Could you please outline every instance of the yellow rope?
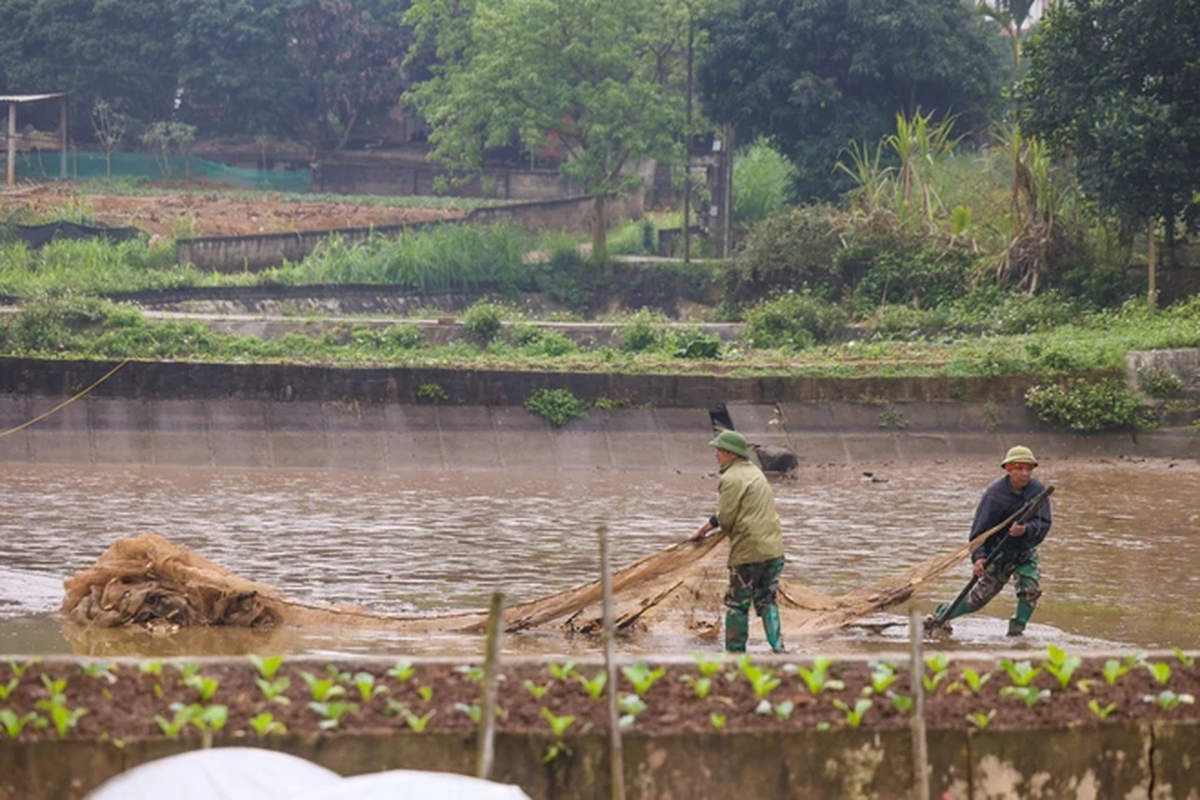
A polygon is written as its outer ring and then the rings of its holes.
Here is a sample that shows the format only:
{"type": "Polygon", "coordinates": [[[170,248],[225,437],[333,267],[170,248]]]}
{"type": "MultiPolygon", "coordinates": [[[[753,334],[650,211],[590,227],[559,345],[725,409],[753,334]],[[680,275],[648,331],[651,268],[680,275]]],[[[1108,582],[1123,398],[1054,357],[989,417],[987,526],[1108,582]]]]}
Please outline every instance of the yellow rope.
{"type": "Polygon", "coordinates": [[[70,404],[81,398],[93,390],[123,367],[130,359],[125,359],[99,379],[82,391],[46,412],[12,429],[0,433],[1,438],[20,431],[50,416],[70,404]]]}

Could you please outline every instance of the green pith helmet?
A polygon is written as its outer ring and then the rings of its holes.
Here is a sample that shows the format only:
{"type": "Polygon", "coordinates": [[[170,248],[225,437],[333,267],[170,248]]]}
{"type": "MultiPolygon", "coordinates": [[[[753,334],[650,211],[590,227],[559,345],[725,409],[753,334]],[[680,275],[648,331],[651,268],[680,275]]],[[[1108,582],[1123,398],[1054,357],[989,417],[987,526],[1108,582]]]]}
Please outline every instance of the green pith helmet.
{"type": "Polygon", "coordinates": [[[749,452],[747,443],[745,437],[741,434],[731,430],[724,430],[708,444],[713,447],[730,452],[744,458],[749,458],[749,452]]]}
{"type": "Polygon", "coordinates": [[[1032,451],[1029,447],[1019,445],[1013,447],[1008,450],[1004,459],[1001,463],[1002,468],[1010,464],[1018,463],[1031,464],[1036,466],[1038,463],[1032,451]]]}

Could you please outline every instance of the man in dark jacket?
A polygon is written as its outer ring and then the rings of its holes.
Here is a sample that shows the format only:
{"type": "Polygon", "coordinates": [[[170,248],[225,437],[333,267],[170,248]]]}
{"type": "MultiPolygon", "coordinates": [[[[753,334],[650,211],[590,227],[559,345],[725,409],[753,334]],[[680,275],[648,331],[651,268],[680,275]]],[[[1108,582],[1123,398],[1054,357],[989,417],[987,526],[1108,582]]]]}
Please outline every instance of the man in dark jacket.
{"type": "Polygon", "coordinates": [[[749,609],[752,603],[762,621],[768,642],[773,652],[779,653],[784,651],[777,597],[778,581],[785,562],[781,528],[770,485],[761,470],[750,460],[748,444],[742,434],[726,429],[709,443],[716,449],[716,459],[720,473],[717,513],[699,527],[691,539],[700,540],[717,528],[730,538],[730,553],[728,558],[729,586],[723,601],[727,609],[725,621],[725,645],[728,652],[745,652],[749,631],[749,609]]]}
{"type": "MultiPolygon", "coordinates": [[[[1026,523],[1013,523],[1007,532],[994,534],[971,554],[974,575],[979,579],[964,599],[941,619],[941,623],[981,609],[996,596],[1014,575],[1018,607],[1008,626],[1008,636],[1021,636],[1041,596],[1037,548],[1044,541],[1051,527],[1051,512],[1049,501],[1043,503],[1026,523]],[[989,562],[998,549],[1000,553],[989,562]]],[[[987,487],[978,505],[969,538],[971,539],[998,525],[1043,491],[1045,486],[1031,476],[1038,463],[1029,447],[1019,445],[1010,448],[1001,464],[1007,474],[987,487]]],[[[945,609],[945,603],[936,610],[933,619],[940,618],[945,609]]]]}

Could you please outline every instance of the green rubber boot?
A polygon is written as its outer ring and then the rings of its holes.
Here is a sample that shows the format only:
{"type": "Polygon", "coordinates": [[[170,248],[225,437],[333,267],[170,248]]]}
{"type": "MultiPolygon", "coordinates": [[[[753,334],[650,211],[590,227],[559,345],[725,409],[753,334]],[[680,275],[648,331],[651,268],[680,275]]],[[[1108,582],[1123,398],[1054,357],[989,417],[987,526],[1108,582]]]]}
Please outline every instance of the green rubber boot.
{"type": "Polygon", "coordinates": [[[1019,636],[1023,634],[1026,626],[1034,611],[1034,606],[1022,600],[1018,600],[1016,611],[1013,617],[1010,619],[1007,634],[1009,636],[1019,636]]]}
{"type": "Polygon", "coordinates": [[[748,637],[749,619],[747,612],[733,609],[727,609],[725,619],[725,649],[729,652],[745,652],[748,637]]]}
{"type": "Polygon", "coordinates": [[[785,650],[782,638],[781,624],[778,606],[773,604],[765,607],[762,617],[762,621],[766,637],[773,653],[783,653],[785,650]]]}

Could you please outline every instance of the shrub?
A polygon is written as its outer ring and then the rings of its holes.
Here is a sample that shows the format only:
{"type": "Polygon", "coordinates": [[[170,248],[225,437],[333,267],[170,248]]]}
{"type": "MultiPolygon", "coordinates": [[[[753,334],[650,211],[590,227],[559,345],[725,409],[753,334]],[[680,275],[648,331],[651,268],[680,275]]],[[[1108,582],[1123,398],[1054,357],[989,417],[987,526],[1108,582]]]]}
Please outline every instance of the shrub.
{"type": "Polygon", "coordinates": [[[1167,369],[1158,367],[1139,370],[1138,376],[1139,385],[1144,392],[1152,397],[1159,398],[1167,398],[1179,392],[1183,387],[1183,381],[1179,376],[1167,369]]]}
{"type": "Polygon", "coordinates": [[[574,341],[559,332],[551,331],[543,333],[534,341],[522,348],[526,352],[532,355],[543,355],[549,357],[560,357],[578,352],[578,347],[574,341]]]}
{"type": "Polygon", "coordinates": [[[421,330],[417,325],[409,323],[389,327],[384,333],[384,340],[390,348],[405,350],[421,348],[424,344],[424,336],[421,330]]]}
{"type": "Polygon", "coordinates": [[[655,323],[660,320],[654,313],[642,308],[628,320],[622,324],[620,332],[621,350],[632,353],[641,352],[657,347],[660,343],[660,333],[655,323]]]}
{"type": "Polygon", "coordinates": [[[837,210],[825,205],[802,207],[770,217],[754,228],[743,247],[732,260],[725,276],[726,292],[731,301],[746,302],[765,298],[773,292],[810,288],[824,295],[835,296],[840,289],[840,283],[834,271],[834,256],[840,246],[835,229],[837,210]]]}
{"type": "Polygon", "coordinates": [[[463,324],[469,338],[477,345],[485,346],[491,343],[498,335],[502,327],[502,318],[499,308],[493,304],[485,302],[481,302],[474,305],[466,311],[463,317],[463,324]]]}
{"type": "Polygon", "coordinates": [[[524,405],[529,410],[547,419],[555,426],[560,426],[573,418],[586,416],[586,406],[567,389],[540,389],[534,392],[526,401],[524,405]]]}
{"type": "Polygon", "coordinates": [[[1082,316],[1078,305],[1053,290],[1037,295],[1002,290],[992,287],[975,290],[954,304],[953,317],[957,326],[997,335],[1017,335],[1047,330],[1077,321],[1082,316]]]}
{"type": "Polygon", "coordinates": [[[779,348],[802,349],[834,338],[845,324],[847,315],[836,305],[807,293],[788,292],[761,303],[745,313],[746,326],[742,338],[748,346],[754,348],[779,348]]]}
{"type": "Polygon", "coordinates": [[[837,260],[838,269],[847,284],[853,286],[854,307],[866,309],[885,304],[912,304],[918,307],[935,307],[962,295],[973,264],[967,254],[951,249],[931,251],[894,233],[884,234],[875,234],[856,246],[838,253],[837,260]]]}
{"type": "Polygon", "coordinates": [[[786,208],[788,204],[788,192],[795,176],[795,168],[788,159],[764,141],[759,140],[743,150],[735,161],[732,187],[733,203],[733,222],[743,225],[753,225],[786,208]]]}
{"type": "Polygon", "coordinates": [[[1093,382],[1082,377],[1060,383],[1033,386],[1026,394],[1026,403],[1043,421],[1067,426],[1074,430],[1090,432],[1144,427],[1150,424],[1141,408],[1140,398],[1120,379],[1112,378],[1093,382]]]}
{"type": "Polygon", "coordinates": [[[693,326],[686,326],[677,330],[670,336],[672,355],[677,358],[694,359],[716,359],[721,357],[722,341],[715,335],[706,333],[693,326]]]}
{"type": "Polygon", "coordinates": [[[949,326],[949,314],[944,308],[928,309],[920,309],[905,305],[890,305],[880,307],[863,321],[864,328],[871,334],[872,338],[886,340],[907,340],[919,337],[928,337],[946,331],[949,326]]]}

